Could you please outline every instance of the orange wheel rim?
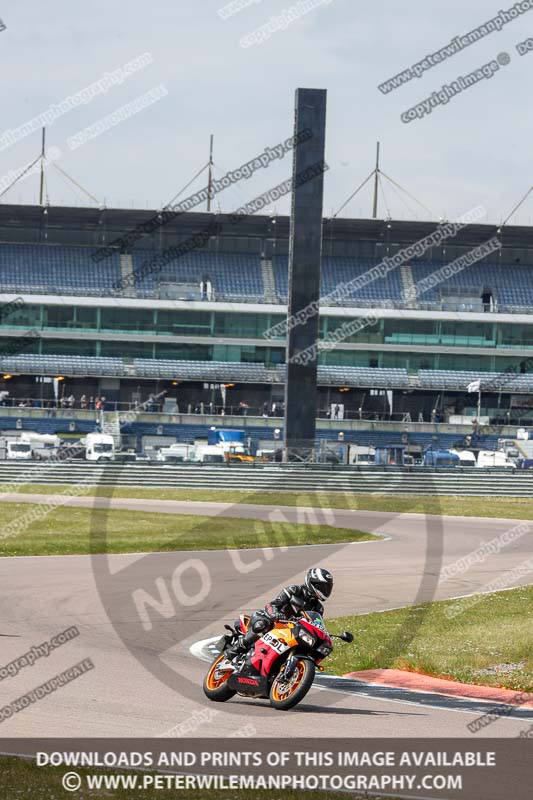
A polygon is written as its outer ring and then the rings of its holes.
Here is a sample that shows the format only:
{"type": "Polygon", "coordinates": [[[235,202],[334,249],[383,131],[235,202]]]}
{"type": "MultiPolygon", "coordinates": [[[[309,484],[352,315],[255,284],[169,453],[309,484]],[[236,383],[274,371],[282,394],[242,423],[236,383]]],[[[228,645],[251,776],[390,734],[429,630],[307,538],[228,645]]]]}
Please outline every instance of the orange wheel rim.
{"type": "Polygon", "coordinates": [[[275,681],[272,688],[272,695],[274,700],[279,701],[285,700],[292,696],[300,685],[302,681],[304,673],[304,665],[300,660],[297,664],[295,671],[289,682],[280,682],[278,677],[275,681]]]}
{"type": "Polygon", "coordinates": [[[216,671],[218,666],[224,659],[226,655],[221,654],[212,665],[206,678],[206,684],[208,689],[213,690],[217,689],[226,682],[232,673],[229,670],[225,672],[218,679],[216,676],[216,671]]]}

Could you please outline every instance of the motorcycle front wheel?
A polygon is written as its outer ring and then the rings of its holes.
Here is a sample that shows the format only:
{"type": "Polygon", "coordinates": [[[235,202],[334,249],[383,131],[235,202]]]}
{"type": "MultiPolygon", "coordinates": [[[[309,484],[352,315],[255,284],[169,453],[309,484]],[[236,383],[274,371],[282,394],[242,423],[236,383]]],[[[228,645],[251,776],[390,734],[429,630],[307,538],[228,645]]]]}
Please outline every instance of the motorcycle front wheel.
{"type": "Polygon", "coordinates": [[[205,695],[211,700],[217,702],[224,702],[232,698],[237,693],[226,685],[229,678],[232,674],[232,671],[226,671],[221,674],[217,674],[217,667],[225,658],[224,652],[214,660],[203,682],[203,690],[205,695]]]}
{"type": "Polygon", "coordinates": [[[311,661],[307,659],[299,659],[296,664],[293,674],[288,681],[281,680],[279,674],[275,679],[270,690],[270,703],[273,708],[280,710],[287,710],[293,707],[303,699],[309,690],[313,682],[315,674],[315,664],[311,661]]]}

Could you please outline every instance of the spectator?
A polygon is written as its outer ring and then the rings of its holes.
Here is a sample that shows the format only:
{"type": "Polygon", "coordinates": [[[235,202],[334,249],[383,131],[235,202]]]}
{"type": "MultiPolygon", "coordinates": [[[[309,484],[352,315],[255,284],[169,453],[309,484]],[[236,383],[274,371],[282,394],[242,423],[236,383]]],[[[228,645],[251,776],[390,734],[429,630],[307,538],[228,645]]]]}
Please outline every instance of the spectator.
{"type": "Polygon", "coordinates": [[[96,397],[95,402],[95,407],[96,411],[101,411],[102,409],[102,400],[100,397],[96,397]]]}
{"type": "Polygon", "coordinates": [[[418,417],[418,421],[419,423],[423,423],[424,421],[423,413],[421,412],[419,412],[418,417]]]}
{"type": "Polygon", "coordinates": [[[83,409],[87,409],[87,399],[85,394],[81,394],[83,395],[80,398],[80,408],[83,409]]]}
{"type": "Polygon", "coordinates": [[[105,411],[106,407],[106,398],[105,396],[101,396],[101,410],[104,411],[105,411]]]}
{"type": "Polygon", "coordinates": [[[263,405],[263,411],[262,416],[265,418],[269,417],[268,416],[268,402],[264,402],[263,405]]]}
{"type": "Polygon", "coordinates": [[[337,403],[334,408],[334,419],[338,419],[339,417],[340,407],[337,403]]]}
{"type": "Polygon", "coordinates": [[[75,407],[75,397],[71,392],[71,394],[68,398],[68,407],[72,409],[73,408],[75,407]]]}
{"type": "Polygon", "coordinates": [[[90,396],[89,402],[88,406],[89,410],[94,410],[95,406],[95,401],[93,396],[90,396]]]}

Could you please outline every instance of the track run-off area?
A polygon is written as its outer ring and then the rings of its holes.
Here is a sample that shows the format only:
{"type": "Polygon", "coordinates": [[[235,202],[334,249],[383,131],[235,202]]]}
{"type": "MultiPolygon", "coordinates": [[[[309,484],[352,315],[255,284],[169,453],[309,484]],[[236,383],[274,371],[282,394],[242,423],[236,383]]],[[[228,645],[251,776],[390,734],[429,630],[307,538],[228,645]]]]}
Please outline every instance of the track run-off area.
{"type": "MultiPolygon", "coordinates": [[[[79,636],[0,681],[0,706],[4,706],[81,660],[91,658],[94,669],[0,723],[3,737],[58,736],[66,737],[161,736],[187,722],[189,736],[230,737],[240,730],[257,736],[468,737],[467,723],[494,706],[490,704],[390,689],[321,675],[301,705],[287,713],[274,711],[266,701],[236,698],[224,705],[208,703],[201,690],[210,641],[240,614],[262,606],[285,585],[300,580],[308,567],[319,563],[334,572],[335,586],[325,617],[380,611],[431,601],[467,596],[485,591],[486,587],[533,556],[533,539],[529,532],[487,559],[474,563],[455,578],[439,581],[440,570],[471,553],[484,543],[516,526],[519,520],[444,516],[221,503],[75,496],[61,499],[62,506],[269,520],[280,518],[288,522],[317,521],[337,527],[374,533],[380,537],[378,541],[329,545],[287,546],[236,551],[161,552],[117,555],[1,557],[0,563],[2,666],[72,626],[78,627],[79,636]],[[197,584],[183,584],[183,604],[175,590],[170,607],[163,588],[190,559],[209,576],[211,588],[201,602],[187,605],[197,584]],[[155,598],[148,610],[150,620],[162,620],[154,636],[143,635],[132,597],[141,587],[155,598]]],[[[499,719],[477,736],[516,736],[533,721],[533,710],[519,707],[510,716],[499,719]]],[[[1,502],[51,503],[55,495],[2,494],[1,502]]],[[[532,582],[530,574],[517,579],[514,587],[532,582]]]]}

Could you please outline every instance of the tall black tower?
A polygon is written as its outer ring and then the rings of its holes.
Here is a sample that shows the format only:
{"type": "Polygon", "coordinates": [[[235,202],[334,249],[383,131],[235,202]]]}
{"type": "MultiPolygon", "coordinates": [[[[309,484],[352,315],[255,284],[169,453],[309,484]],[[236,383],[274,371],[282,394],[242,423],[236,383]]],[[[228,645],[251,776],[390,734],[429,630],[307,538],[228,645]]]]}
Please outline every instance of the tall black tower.
{"type": "Polygon", "coordinates": [[[325,142],[326,90],[296,89],[294,135],[301,138],[293,152],[292,201],[290,235],[288,323],[286,356],[287,370],[285,397],[284,444],[287,457],[307,457],[314,445],[315,437],[317,397],[317,350],[319,327],[318,305],[319,301],[322,249],[323,183],[325,142]]]}

